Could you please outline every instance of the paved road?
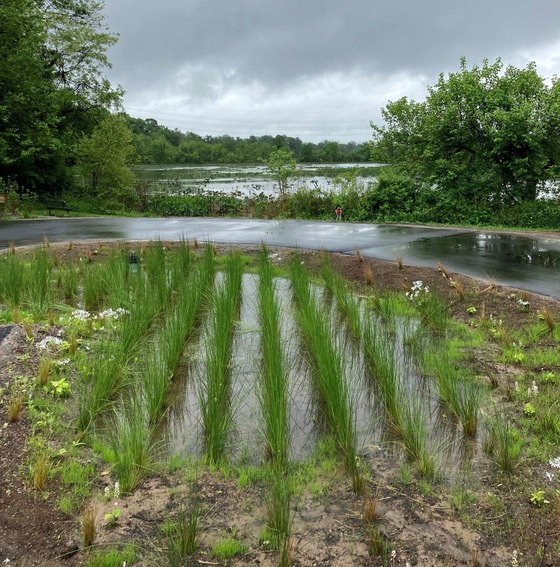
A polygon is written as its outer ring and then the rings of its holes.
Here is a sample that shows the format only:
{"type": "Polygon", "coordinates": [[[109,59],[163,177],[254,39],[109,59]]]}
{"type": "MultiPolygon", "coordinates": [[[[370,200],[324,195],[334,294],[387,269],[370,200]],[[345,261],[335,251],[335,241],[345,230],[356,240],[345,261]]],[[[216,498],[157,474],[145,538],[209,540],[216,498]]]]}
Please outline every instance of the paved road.
{"type": "Polygon", "coordinates": [[[41,243],[46,235],[51,242],[116,239],[129,241],[138,240],[176,240],[182,237],[228,244],[256,244],[263,242],[269,245],[319,249],[352,254],[359,248],[363,256],[393,261],[399,255],[405,264],[435,267],[440,261],[449,270],[487,279],[491,278],[502,284],[530,290],[560,299],[560,239],[541,238],[503,234],[492,234],[467,230],[359,223],[212,218],[57,218],[40,220],[0,222],[0,249],[8,247],[10,240],[19,246],[41,243]]]}

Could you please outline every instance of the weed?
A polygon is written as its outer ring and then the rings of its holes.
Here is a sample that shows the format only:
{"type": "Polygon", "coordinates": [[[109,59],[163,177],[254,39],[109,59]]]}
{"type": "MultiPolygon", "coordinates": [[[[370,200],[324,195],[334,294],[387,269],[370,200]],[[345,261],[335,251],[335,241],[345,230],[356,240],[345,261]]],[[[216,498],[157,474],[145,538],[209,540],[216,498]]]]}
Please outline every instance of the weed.
{"type": "Polygon", "coordinates": [[[227,559],[246,553],[247,548],[244,544],[235,538],[230,537],[216,542],[212,547],[212,553],[216,558],[223,559],[227,559]]]}
{"type": "Polygon", "coordinates": [[[374,278],[373,272],[370,266],[365,266],[364,269],[364,279],[365,283],[369,286],[373,284],[374,278]]]}
{"type": "Polygon", "coordinates": [[[441,262],[438,262],[437,266],[437,270],[447,279],[449,280],[450,279],[450,275],[446,268],[445,267],[441,262]]]}
{"type": "Polygon", "coordinates": [[[50,461],[45,452],[40,452],[36,457],[31,467],[32,483],[33,489],[37,491],[42,491],[45,487],[50,469],[50,461]]]}
{"type": "Polygon", "coordinates": [[[18,421],[24,406],[23,401],[23,394],[15,389],[12,394],[8,402],[7,413],[8,411],[8,420],[10,423],[14,423],[18,421]]]}
{"type": "Polygon", "coordinates": [[[362,263],[363,261],[363,257],[359,249],[356,249],[355,252],[356,258],[359,263],[362,263]]]}
{"type": "Polygon", "coordinates": [[[82,535],[82,539],[83,545],[86,549],[90,547],[94,544],[96,533],[96,524],[97,510],[93,505],[89,505],[83,510],[81,519],[82,535]]]}
{"type": "Polygon", "coordinates": [[[544,505],[546,505],[550,503],[550,501],[545,498],[545,491],[543,490],[537,490],[531,494],[530,501],[534,506],[540,507],[544,505]]]}
{"type": "Polygon", "coordinates": [[[380,488],[378,484],[374,493],[375,494],[367,494],[364,500],[363,514],[363,518],[366,523],[373,523],[379,519],[380,488]]]}
{"type": "Polygon", "coordinates": [[[402,271],[403,269],[403,260],[402,256],[398,255],[395,258],[398,269],[402,271]]]}
{"type": "Polygon", "coordinates": [[[49,379],[50,379],[53,366],[53,360],[47,357],[42,357],[39,362],[37,380],[38,386],[45,386],[49,379]]]}
{"type": "Polygon", "coordinates": [[[115,508],[110,512],[106,513],[104,516],[104,520],[106,524],[106,526],[110,529],[114,528],[117,524],[121,514],[121,510],[119,508],[115,508]]]}

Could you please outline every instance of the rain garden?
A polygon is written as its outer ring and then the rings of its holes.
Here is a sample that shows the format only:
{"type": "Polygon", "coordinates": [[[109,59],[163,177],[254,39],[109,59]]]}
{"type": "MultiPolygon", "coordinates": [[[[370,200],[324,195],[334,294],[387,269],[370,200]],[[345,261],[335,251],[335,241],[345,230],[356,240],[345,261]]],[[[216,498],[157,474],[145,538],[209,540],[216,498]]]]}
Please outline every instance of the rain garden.
{"type": "MultiPolygon", "coordinates": [[[[375,275],[365,269],[363,285],[355,289],[334,269],[328,255],[322,255],[314,266],[308,266],[299,251],[285,251],[282,261],[265,247],[257,254],[245,256],[235,249],[219,254],[211,244],[182,240],[176,243],[155,242],[115,247],[98,259],[95,251],[70,263],[52,254],[48,243],[24,254],[12,247],[0,260],[0,299],[2,324],[22,324],[28,342],[35,344],[38,355],[37,377],[17,377],[9,388],[8,421],[15,422],[22,411],[28,411],[33,423],[29,465],[30,484],[39,492],[54,475],[69,487],[56,503],[65,512],[81,515],[84,546],[95,548],[95,523],[89,503],[94,498],[94,465],[80,466],[83,451],[94,451],[113,479],[109,497],[133,494],[145,478],[163,467],[220,470],[262,483],[266,509],[259,543],[274,551],[278,565],[292,565],[296,553],[291,535],[296,501],[311,483],[311,469],[328,460],[356,497],[365,500],[363,519],[370,553],[388,565],[395,545],[380,531],[376,509],[382,484],[375,471],[375,458],[391,459],[402,478],[415,478],[419,487],[453,487],[452,497],[458,516],[468,509],[469,488],[460,488],[464,471],[484,465],[505,478],[515,474],[522,452],[540,461],[548,476],[531,481],[529,505],[545,508],[558,499],[556,476],[560,422],[557,410],[559,376],[549,369],[536,373],[530,369],[558,367],[556,348],[560,332],[549,312],[541,311],[531,326],[516,335],[467,303],[460,285],[450,280],[454,302],[463,302],[472,319],[470,327],[452,320],[448,300],[418,279],[399,292],[376,290],[375,275]],[[518,366],[521,374],[502,397],[495,394],[496,385],[482,379],[471,364],[482,341],[495,341],[502,362],[518,366]],[[538,348],[544,336],[550,348],[538,348]],[[63,433],[60,423],[71,424],[63,433]]],[[[180,565],[197,551],[203,515],[194,472],[189,498],[163,528],[158,551],[170,565],[180,565]]],[[[233,541],[212,553],[218,558],[243,552],[233,541]]],[[[120,511],[117,507],[103,521],[118,524],[120,511]]],[[[517,300],[520,311],[530,307],[522,298],[517,300]]]]}

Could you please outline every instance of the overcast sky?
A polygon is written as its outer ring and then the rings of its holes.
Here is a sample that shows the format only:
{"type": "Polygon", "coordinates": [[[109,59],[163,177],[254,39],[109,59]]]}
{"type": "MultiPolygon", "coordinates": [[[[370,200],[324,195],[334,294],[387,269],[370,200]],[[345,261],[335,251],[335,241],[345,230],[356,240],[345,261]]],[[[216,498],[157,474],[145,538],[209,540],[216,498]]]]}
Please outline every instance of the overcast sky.
{"type": "Polygon", "coordinates": [[[108,52],[113,68],[107,73],[112,82],[125,88],[124,107],[131,116],[156,119],[162,125],[203,135],[243,136],[284,134],[312,142],[327,140],[362,142],[371,139],[370,121],[381,124],[381,107],[404,96],[421,102],[427,95],[426,86],[436,84],[439,74],[458,71],[461,56],[466,56],[468,67],[501,57],[504,64],[522,67],[534,60],[542,77],[560,76],[560,0],[548,0],[254,0],[105,0],[105,16],[110,30],[120,35],[119,43],[108,52]]]}

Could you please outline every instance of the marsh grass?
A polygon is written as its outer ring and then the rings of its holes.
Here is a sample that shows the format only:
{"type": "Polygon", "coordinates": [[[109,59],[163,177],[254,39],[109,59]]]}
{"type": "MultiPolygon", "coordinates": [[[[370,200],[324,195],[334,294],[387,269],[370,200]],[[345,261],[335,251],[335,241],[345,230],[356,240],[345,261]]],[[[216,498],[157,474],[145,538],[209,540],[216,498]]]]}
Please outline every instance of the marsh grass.
{"type": "Polygon", "coordinates": [[[199,527],[202,511],[199,501],[196,497],[188,506],[183,503],[180,504],[175,517],[166,522],[163,527],[163,553],[169,567],[181,567],[188,564],[188,558],[194,554],[197,550],[199,545],[199,527]]]}
{"type": "Polygon", "coordinates": [[[233,419],[233,413],[231,395],[231,370],[229,362],[231,351],[234,327],[239,311],[241,296],[241,285],[243,269],[240,255],[232,252],[228,258],[224,280],[214,292],[211,302],[210,320],[208,329],[206,355],[206,375],[199,388],[199,401],[202,417],[206,459],[208,464],[213,465],[219,464],[224,458],[227,440],[233,419]]]}
{"type": "Polygon", "coordinates": [[[484,450],[493,460],[498,467],[505,473],[512,474],[521,451],[522,445],[522,440],[518,431],[510,422],[502,416],[486,417],[485,424],[485,437],[483,443],[484,450]]]}
{"type": "Polygon", "coordinates": [[[416,301],[415,305],[418,311],[422,325],[428,330],[435,334],[435,336],[442,338],[446,336],[450,321],[450,316],[449,307],[446,303],[445,299],[440,296],[433,288],[428,293],[424,293],[420,300],[416,301]]]}
{"type": "Polygon", "coordinates": [[[95,419],[104,412],[111,408],[123,383],[123,377],[127,371],[121,355],[121,348],[114,336],[110,337],[101,342],[97,352],[84,368],[80,394],[78,398],[78,413],[76,424],[78,431],[83,434],[91,427],[95,419]]]}
{"type": "Polygon", "coordinates": [[[330,434],[336,441],[339,452],[343,458],[346,470],[355,478],[358,474],[357,469],[356,433],[354,407],[344,373],[344,366],[339,346],[340,342],[329,316],[320,307],[311,293],[308,270],[302,265],[300,258],[296,254],[289,265],[298,315],[298,324],[305,341],[308,345],[319,402],[319,406],[330,434]]]}
{"type": "Polygon", "coordinates": [[[266,498],[266,509],[267,513],[266,530],[270,548],[280,550],[284,542],[288,540],[291,531],[292,521],[291,505],[292,487],[290,478],[277,468],[273,468],[266,498]]]}
{"type": "Polygon", "coordinates": [[[49,255],[45,247],[42,246],[35,251],[33,260],[28,268],[27,283],[27,294],[30,307],[40,317],[44,316],[51,301],[51,291],[52,287],[50,279],[52,267],[49,255]]]}
{"type": "Polygon", "coordinates": [[[15,253],[4,255],[0,258],[0,296],[7,304],[11,309],[21,307],[22,297],[23,279],[24,273],[23,263],[15,253]]]}
{"type": "Polygon", "coordinates": [[[39,492],[44,490],[50,470],[50,462],[49,458],[45,452],[41,451],[36,456],[31,466],[32,486],[34,490],[39,492]]]}
{"type": "Polygon", "coordinates": [[[478,417],[483,399],[483,389],[471,378],[465,377],[465,372],[456,367],[450,358],[448,349],[432,345],[425,349],[422,364],[425,373],[433,375],[437,385],[440,398],[461,423],[464,434],[469,437],[475,437],[478,426],[478,417]]]}
{"type": "Polygon", "coordinates": [[[374,378],[376,386],[381,394],[388,421],[394,431],[399,432],[403,425],[401,398],[402,381],[397,362],[397,346],[392,333],[388,333],[379,323],[377,319],[367,315],[363,320],[362,342],[364,357],[371,376],[374,378]]]}
{"type": "Polygon", "coordinates": [[[11,395],[8,402],[7,409],[7,414],[9,423],[14,423],[18,421],[21,415],[24,406],[23,399],[23,394],[18,390],[14,390],[11,395]]]}
{"type": "Polygon", "coordinates": [[[154,440],[155,432],[155,427],[150,424],[146,409],[139,397],[132,394],[122,401],[114,410],[110,428],[107,432],[109,444],[112,451],[112,464],[119,480],[121,493],[127,494],[133,491],[143,477],[147,475],[152,469],[155,461],[157,445],[154,440]]]}
{"type": "Polygon", "coordinates": [[[96,534],[96,523],[97,511],[94,505],[89,504],[83,511],[81,517],[82,539],[83,548],[88,548],[94,545],[96,534]]]}
{"type": "Polygon", "coordinates": [[[265,423],[264,432],[269,455],[273,462],[282,470],[287,466],[289,451],[288,409],[288,373],[285,363],[285,357],[282,345],[280,322],[280,310],[276,299],[272,275],[272,268],[266,249],[260,255],[259,274],[259,317],[261,329],[261,343],[262,363],[258,393],[261,410],[265,423]]]}
{"type": "Polygon", "coordinates": [[[335,273],[327,256],[324,256],[322,263],[322,275],[327,289],[336,300],[337,309],[343,314],[351,334],[354,339],[359,341],[362,333],[361,327],[362,315],[361,317],[362,309],[359,299],[353,294],[348,291],[346,282],[340,276],[335,273]]]}
{"type": "Polygon", "coordinates": [[[102,264],[88,264],[83,267],[82,284],[83,304],[85,310],[92,311],[102,308],[102,302],[106,292],[105,270],[102,264]]]}
{"type": "Polygon", "coordinates": [[[436,471],[434,458],[429,449],[428,445],[427,412],[426,404],[420,392],[415,392],[409,393],[401,389],[399,392],[400,404],[402,409],[401,414],[401,427],[399,431],[408,459],[415,464],[420,475],[430,479],[434,478],[436,471]]]}

